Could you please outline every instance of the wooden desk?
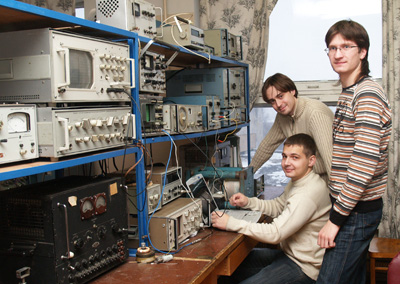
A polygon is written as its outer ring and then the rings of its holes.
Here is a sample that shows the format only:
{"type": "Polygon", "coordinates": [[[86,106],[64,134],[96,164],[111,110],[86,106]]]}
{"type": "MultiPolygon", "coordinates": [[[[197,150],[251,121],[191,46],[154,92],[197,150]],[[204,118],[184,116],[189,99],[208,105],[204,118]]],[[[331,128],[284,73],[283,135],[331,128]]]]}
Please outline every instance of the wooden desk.
{"type": "Polygon", "coordinates": [[[231,275],[252,249],[256,246],[258,242],[239,233],[222,231],[215,229],[208,228],[198,233],[199,235],[189,240],[192,241],[206,236],[212,232],[210,236],[199,242],[184,248],[174,255],[174,259],[167,263],[153,264],[149,264],[137,263],[133,257],[129,258],[127,262],[101,276],[90,283],[94,284],[142,283],[174,283],[178,284],[197,283],[217,283],[218,275],[231,275]]]}

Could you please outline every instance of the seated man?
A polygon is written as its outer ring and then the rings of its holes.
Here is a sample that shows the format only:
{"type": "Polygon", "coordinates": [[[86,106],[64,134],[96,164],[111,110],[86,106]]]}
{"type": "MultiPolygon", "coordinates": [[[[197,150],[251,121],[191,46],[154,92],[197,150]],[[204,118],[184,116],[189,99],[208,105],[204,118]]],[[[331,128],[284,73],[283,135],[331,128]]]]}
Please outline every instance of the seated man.
{"type": "Polygon", "coordinates": [[[212,213],[212,226],[224,230],[242,233],[262,242],[272,244],[280,244],[281,250],[265,248],[261,249],[254,249],[238,268],[229,280],[229,284],[245,280],[243,283],[314,283],[317,278],[325,250],[317,245],[318,233],[328,219],[331,205],[327,186],[323,179],[312,170],[316,160],[316,146],[314,141],[309,135],[301,133],[289,137],[284,143],[281,165],[285,175],[291,179],[281,196],[272,200],[261,200],[255,197],[249,198],[241,193],[234,194],[229,200],[231,205],[259,211],[275,219],[270,223],[251,223],[231,217],[221,211],[212,213]]]}

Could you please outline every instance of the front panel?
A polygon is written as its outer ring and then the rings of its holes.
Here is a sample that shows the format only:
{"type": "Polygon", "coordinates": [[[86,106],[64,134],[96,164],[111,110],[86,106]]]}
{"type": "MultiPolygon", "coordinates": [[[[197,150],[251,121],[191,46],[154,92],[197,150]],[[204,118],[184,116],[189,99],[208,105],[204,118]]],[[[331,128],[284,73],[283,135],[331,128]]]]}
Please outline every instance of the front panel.
{"type": "Polygon", "coordinates": [[[38,121],[39,153],[41,157],[47,157],[56,158],[110,148],[119,147],[125,145],[127,137],[136,137],[134,116],[130,114],[130,107],[83,108],[52,108],[50,107],[38,108],[38,121]]]}
{"type": "Polygon", "coordinates": [[[130,101],[129,96],[123,92],[125,88],[129,90],[131,83],[131,68],[128,45],[56,31],[49,29],[32,30],[0,33],[0,88],[2,92],[0,96],[0,101],[10,102],[39,103],[80,102],[130,101]]]}
{"type": "Polygon", "coordinates": [[[137,33],[141,36],[153,38],[157,34],[156,27],[156,21],[155,6],[149,2],[141,0],[96,0],[96,19],[101,23],[137,33]]]}
{"type": "Polygon", "coordinates": [[[0,276],[0,283],[14,284],[21,283],[16,278],[16,270],[26,267],[30,267],[30,276],[26,279],[29,284],[55,283],[85,283],[97,276],[124,262],[128,256],[127,237],[127,215],[126,194],[123,189],[119,178],[111,178],[93,179],[86,177],[68,177],[63,179],[44,183],[40,183],[1,193],[0,204],[0,262],[2,269],[0,276]]]}
{"type": "Polygon", "coordinates": [[[36,123],[37,125],[36,109],[36,105],[30,105],[4,104],[0,106],[0,164],[12,162],[23,161],[40,157],[39,156],[38,151],[38,141],[36,123]]]}

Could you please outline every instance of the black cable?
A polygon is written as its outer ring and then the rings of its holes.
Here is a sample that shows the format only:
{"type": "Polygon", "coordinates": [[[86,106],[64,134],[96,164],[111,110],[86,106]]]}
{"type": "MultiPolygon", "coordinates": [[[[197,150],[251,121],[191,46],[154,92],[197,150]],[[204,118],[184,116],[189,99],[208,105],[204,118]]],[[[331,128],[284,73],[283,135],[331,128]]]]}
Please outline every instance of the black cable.
{"type": "Polygon", "coordinates": [[[119,170],[118,167],[117,168],[115,157],[113,157],[113,163],[114,167],[118,173],[119,170]]]}
{"type": "MultiPolygon", "coordinates": [[[[200,152],[205,156],[207,160],[211,160],[208,157],[206,153],[204,153],[200,147],[195,143],[184,133],[178,133],[185,136],[187,140],[189,140],[193,145],[197,147],[200,152]]],[[[213,163],[210,161],[210,165],[211,165],[215,172],[218,177],[219,178],[215,180],[221,180],[221,177],[213,163]]],[[[225,196],[227,196],[227,191],[223,183],[221,183],[221,188],[224,193],[225,191],[225,196]]],[[[217,213],[216,214],[220,217],[221,217],[225,214],[226,210],[226,208],[225,207],[221,216],[217,213]]]]}

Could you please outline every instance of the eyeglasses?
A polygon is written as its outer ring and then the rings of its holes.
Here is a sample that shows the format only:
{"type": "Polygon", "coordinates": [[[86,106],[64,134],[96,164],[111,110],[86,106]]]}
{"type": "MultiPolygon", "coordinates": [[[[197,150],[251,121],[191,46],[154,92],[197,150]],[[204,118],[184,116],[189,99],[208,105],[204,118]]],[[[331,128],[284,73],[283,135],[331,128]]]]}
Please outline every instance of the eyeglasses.
{"type": "Polygon", "coordinates": [[[346,53],[348,52],[353,48],[359,47],[357,46],[353,46],[346,45],[339,47],[333,46],[329,47],[323,50],[329,55],[330,54],[335,54],[339,49],[342,53],[346,53]]]}

